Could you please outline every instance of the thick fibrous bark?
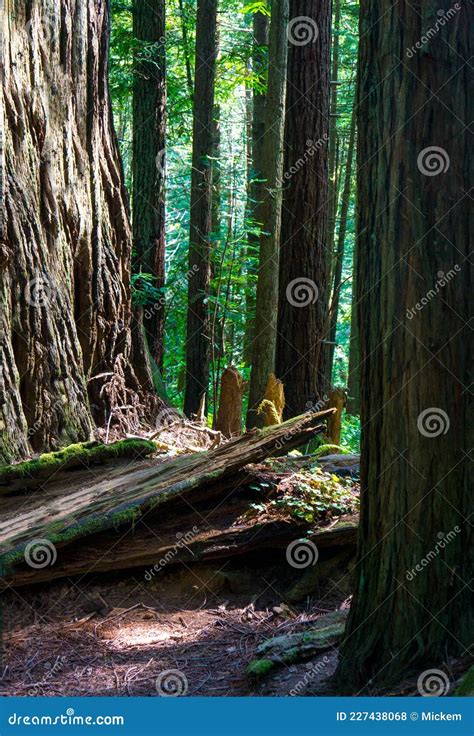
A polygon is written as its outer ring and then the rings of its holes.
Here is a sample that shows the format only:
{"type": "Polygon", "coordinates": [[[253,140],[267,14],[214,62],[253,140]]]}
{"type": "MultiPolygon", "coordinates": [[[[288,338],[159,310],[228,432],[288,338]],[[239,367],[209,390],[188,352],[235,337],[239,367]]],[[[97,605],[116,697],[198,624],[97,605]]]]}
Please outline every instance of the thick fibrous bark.
{"type": "Polygon", "coordinates": [[[217,49],[217,0],[199,0],[196,25],[196,46],[195,81],[193,107],[193,147],[191,185],[189,263],[188,305],[186,349],[186,384],[184,404],[184,411],[189,417],[197,414],[207,396],[209,375],[210,331],[209,297],[210,285],[210,237],[212,230],[212,173],[214,92],[217,49]]]}
{"type": "Polygon", "coordinates": [[[285,137],[285,154],[279,280],[278,329],[276,360],[276,374],[284,382],[286,400],[285,417],[297,415],[322,398],[326,390],[323,341],[327,328],[326,299],[328,190],[327,185],[329,117],[330,0],[292,0],[289,30],[287,105],[285,137]]]}
{"type": "MultiPolygon", "coordinates": [[[[133,9],[133,26],[134,36],[138,43],[133,84],[133,237],[135,250],[134,271],[151,274],[154,278],[153,287],[162,289],[165,279],[165,122],[166,100],[165,65],[165,0],[155,0],[146,3],[136,0],[133,9]]],[[[153,304],[148,304],[143,312],[145,333],[152,357],[161,371],[163,363],[163,348],[165,304],[163,299],[156,299],[153,304]]]]}
{"type": "Polygon", "coordinates": [[[471,54],[468,4],[460,4],[441,25],[439,3],[425,0],[416,6],[408,3],[394,5],[388,0],[368,0],[361,5],[358,173],[359,198],[357,295],[361,358],[361,412],[362,428],[361,477],[362,504],[357,570],[358,584],[340,660],[340,680],[353,691],[397,682],[406,670],[422,671],[465,654],[472,643],[474,612],[469,585],[473,570],[472,493],[472,472],[468,466],[468,454],[473,445],[469,357],[469,301],[472,291],[469,260],[470,202],[468,191],[469,58],[471,54]],[[436,24],[437,32],[420,48],[414,45],[436,24]]]}
{"type": "Polygon", "coordinates": [[[278,277],[282,195],[281,186],[283,167],[283,140],[286,87],[288,4],[288,0],[274,0],[272,5],[269,38],[269,65],[273,71],[268,78],[268,83],[265,116],[265,135],[263,144],[262,159],[263,197],[257,208],[257,219],[261,226],[258,278],[256,296],[255,326],[252,345],[252,363],[247,420],[247,426],[252,427],[258,423],[257,408],[263,398],[269,374],[274,372],[276,343],[278,297],[278,277]]]}
{"type": "Polygon", "coordinates": [[[129,264],[131,241],[121,169],[111,115],[107,84],[108,29],[107,4],[91,0],[64,0],[60,5],[41,0],[26,3],[12,0],[7,5],[3,30],[3,83],[2,98],[5,156],[5,191],[0,253],[1,328],[0,332],[1,392],[0,461],[8,461],[31,452],[87,439],[92,431],[92,415],[102,421],[106,412],[100,393],[104,378],[86,383],[95,375],[110,370],[118,353],[128,356],[130,345],[130,293],[129,264]]]}

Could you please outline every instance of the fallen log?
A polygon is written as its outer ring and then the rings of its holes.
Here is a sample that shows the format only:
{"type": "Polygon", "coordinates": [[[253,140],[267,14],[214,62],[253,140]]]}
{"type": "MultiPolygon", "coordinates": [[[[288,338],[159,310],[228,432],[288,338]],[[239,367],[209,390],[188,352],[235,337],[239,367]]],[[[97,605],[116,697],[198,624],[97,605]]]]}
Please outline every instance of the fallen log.
{"type": "MultiPolygon", "coordinates": [[[[285,564],[285,550],[289,543],[306,535],[310,525],[302,524],[293,519],[281,520],[249,521],[239,519],[248,507],[248,498],[241,498],[212,510],[199,507],[195,513],[180,509],[163,520],[154,517],[153,513],[143,522],[139,520],[134,529],[125,534],[123,530],[102,532],[73,542],[66,547],[58,546],[56,563],[39,569],[33,569],[25,563],[16,567],[11,575],[3,578],[3,586],[19,587],[46,582],[65,577],[141,568],[140,576],[146,581],[156,579],[171,567],[180,563],[204,562],[240,556],[257,551],[272,550],[281,554],[281,562],[285,564]]],[[[337,523],[315,530],[310,537],[320,550],[333,547],[355,549],[357,524],[342,517],[337,523]]]]}
{"type": "Polygon", "coordinates": [[[251,661],[247,668],[247,673],[255,677],[261,677],[277,666],[284,665],[290,665],[296,662],[312,657],[317,653],[333,647],[343,636],[347,615],[347,611],[338,611],[322,617],[314,622],[309,630],[278,636],[265,641],[256,648],[257,658],[251,661]]]}
{"type": "Polygon", "coordinates": [[[277,426],[252,431],[215,449],[153,464],[148,461],[144,466],[139,464],[128,471],[111,471],[107,476],[82,488],[71,489],[63,484],[48,486],[47,498],[34,496],[26,509],[13,504],[9,507],[7,499],[2,499],[0,506],[0,540],[4,551],[0,562],[6,572],[22,559],[26,546],[33,540],[47,540],[51,544],[65,545],[80,537],[136,521],[139,517],[172,501],[192,498],[194,502],[216,496],[239,476],[247,464],[260,462],[270,456],[280,455],[307,442],[312,436],[325,430],[321,421],[331,415],[332,409],[317,413],[308,413],[277,426]]]}
{"type": "Polygon", "coordinates": [[[96,441],[74,444],[58,451],[45,453],[34,459],[10,465],[0,467],[0,495],[15,493],[21,490],[29,490],[39,487],[52,477],[69,470],[77,468],[86,468],[123,458],[140,459],[157,451],[156,443],[139,438],[122,440],[106,445],[96,441]]]}

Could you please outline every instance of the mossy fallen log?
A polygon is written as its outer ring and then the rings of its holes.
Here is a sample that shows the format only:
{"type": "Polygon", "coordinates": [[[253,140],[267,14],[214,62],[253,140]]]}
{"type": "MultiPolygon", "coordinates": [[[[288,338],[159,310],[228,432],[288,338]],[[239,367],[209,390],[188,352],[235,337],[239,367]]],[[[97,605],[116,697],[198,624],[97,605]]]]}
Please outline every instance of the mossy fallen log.
{"type": "Polygon", "coordinates": [[[156,451],[157,447],[155,443],[144,439],[126,439],[106,445],[98,442],[90,442],[73,444],[61,450],[42,454],[38,458],[6,466],[0,466],[0,496],[26,489],[32,489],[60,472],[76,468],[88,468],[94,465],[121,458],[141,458],[151,454],[156,451]]]}
{"type": "Polygon", "coordinates": [[[329,614],[318,619],[311,628],[305,631],[278,636],[267,640],[258,646],[256,651],[257,657],[251,661],[247,668],[247,673],[255,677],[262,677],[277,666],[292,664],[311,657],[318,653],[334,646],[339,642],[343,635],[347,616],[346,610],[329,614]]]}
{"type": "Polygon", "coordinates": [[[153,509],[158,510],[171,501],[182,500],[192,497],[193,502],[204,498],[215,497],[230,487],[246,464],[260,462],[269,456],[282,454],[307,442],[312,436],[325,430],[322,422],[333,410],[316,413],[309,413],[274,427],[254,430],[215,449],[152,464],[108,472],[106,478],[75,489],[68,485],[48,486],[47,498],[33,499],[26,510],[13,505],[9,508],[6,498],[1,505],[0,542],[5,552],[0,559],[5,571],[22,560],[25,548],[31,540],[46,539],[51,544],[65,545],[77,538],[132,522],[153,509]]]}

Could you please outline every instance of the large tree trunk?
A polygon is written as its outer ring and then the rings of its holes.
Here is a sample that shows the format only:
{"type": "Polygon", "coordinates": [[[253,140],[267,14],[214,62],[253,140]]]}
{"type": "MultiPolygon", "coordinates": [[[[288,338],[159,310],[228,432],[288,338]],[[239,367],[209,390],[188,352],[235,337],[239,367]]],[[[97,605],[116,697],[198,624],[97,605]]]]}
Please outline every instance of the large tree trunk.
{"type": "Polygon", "coordinates": [[[264,396],[268,375],[274,371],[278,304],[278,277],[282,196],[281,187],[283,168],[283,141],[286,86],[287,50],[288,0],[274,0],[272,5],[269,36],[269,67],[273,71],[268,77],[268,83],[265,116],[265,135],[263,145],[261,168],[264,185],[262,195],[262,200],[257,209],[257,220],[261,225],[259,262],[256,303],[255,326],[252,345],[252,363],[247,421],[247,426],[252,427],[258,423],[257,409],[264,396]]]}
{"type": "Polygon", "coordinates": [[[212,230],[212,175],[214,91],[217,50],[217,0],[198,0],[196,28],[196,46],[195,79],[193,107],[193,144],[190,215],[189,274],[186,355],[186,382],[184,410],[188,416],[196,415],[207,396],[209,376],[210,330],[209,297],[210,287],[210,237],[212,230]]]}
{"type": "Polygon", "coordinates": [[[280,283],[276,372],[284,384],[286,401],[285,416],[293,416],[307,410],[308,406],[321,399],[326,389],[323,341],[326,329],[327,215],[328,211],[327,164],[327,149],[329,123],[330,0],[292,0],[289,30],[289,48],[286,127],[285,136],[285,166],[280,259],[280,283]]]}
{"type": "Polygon", "coordinates": [[[361,402],[362,434],[361,479],[362,505],[357,569],[358,582],[340,662],[339,676],[348,688],[359,690],[395,682],[409,667],[418,673],[464,654],[472,644],[474,616],[469,585],[473,570],[472,493],[472,473],[468,467],[468,454],[473,445],[468,352],[469,332],[469,301],[472,290],[469,260],[468,134],[469,110],[469,10],[464,4],[440,25],[439,3],[425,0],[416,8],[409,3],[394,5],[388,0],[368,0],[361,5],[358,174],[359,195],[357,299],[361,357],[361,402]],[[435,23],[437,30],[422,48],[411,50],[435,23]]]}
{"type": "Polygon", "coordinates": [[[102,422],[107,413],[100,392],[104,379],[91,380],[95,375],[110,371],[118,353],[128,357],[130,348],[130,267],[131,238],[120,161],[112,124],[107,82],[108,28],[107,5],[96,1],[64,0],[59,11],[52,14],[48,0],[7,0],[3,30],[3,81],[2,110],[5,148],[4,217],[2,225],[0,290],[2,303],[0,341],[2,416],[1,420],[0,459],[9,460],[43,448],[50,448],[90,437],[94,417],[102,422]]]}
{"type": "MultiPolygon", "coordinates": [[[[166,104],[165,55],[165,0],[152,0],[151,4],[136,0],[133,7],[133,30],[137,45],[133,84],[133,214],[134,270],[153,276],[152,285],[157,289],[162,289],[165,281],[165,125],[166,104]]],[[[152,357],[161,371],[163,366],[163,349],[165,306],[163,298],[155,298],[143,309],[145,334],[152,357]]]]}

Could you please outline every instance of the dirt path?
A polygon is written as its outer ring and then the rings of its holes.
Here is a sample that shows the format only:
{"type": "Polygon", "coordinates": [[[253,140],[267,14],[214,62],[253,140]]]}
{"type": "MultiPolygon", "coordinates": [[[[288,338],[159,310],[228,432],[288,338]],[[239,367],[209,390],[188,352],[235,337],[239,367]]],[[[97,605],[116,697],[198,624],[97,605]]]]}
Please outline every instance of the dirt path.
{"type": "Polygon", "coordinates": [[[156,696],[174,689],[189,695],[278,695],[305,694],[333,674],[338,652],[331,650],[304,664],[283,668],[263,683],[254,683],[244,672],[259,642],[275,634],[303,629],[320,615],[344,605],[341,595],[325,592],[322,601],[309,603],[303,608],[287,608],[278,586],[278,575],[270,568],[263,572],[243,568],[237,571],[226,564],[218,567],[182,567],[179,572],[146,581],[143,570],[128,576],[73,580],[36,589],[11,590],[5,595],[3,645],[4,654],[0,674],[0,693],[12,695],[125,696],[156,696]]]}

